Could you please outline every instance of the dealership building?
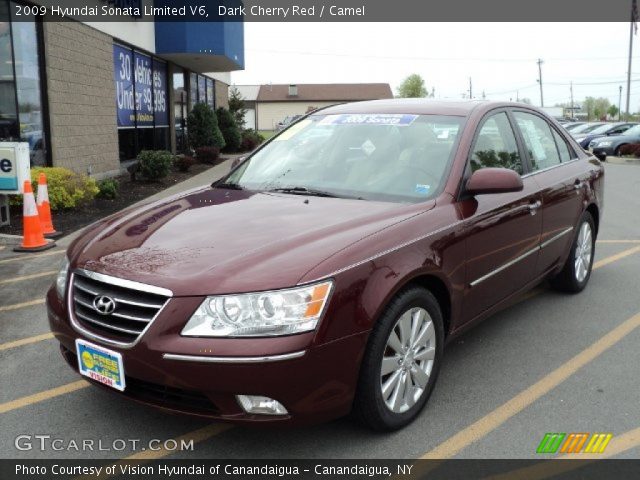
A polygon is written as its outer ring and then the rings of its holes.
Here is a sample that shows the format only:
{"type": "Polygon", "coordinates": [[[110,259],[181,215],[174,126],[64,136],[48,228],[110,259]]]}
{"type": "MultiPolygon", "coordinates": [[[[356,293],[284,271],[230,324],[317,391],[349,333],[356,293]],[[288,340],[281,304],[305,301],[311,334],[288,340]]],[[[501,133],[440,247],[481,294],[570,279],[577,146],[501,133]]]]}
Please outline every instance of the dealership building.
{"type": "MultiPolygon", "coordinates": [[[[29,143],[31,164],[64,167],[100,178],[120,173],[122,163],[133,159],[139,151],[147,149],[166,149],[177,153],[186,147],[186,116],[194,104],[203,102],[214,108],[228,105],[229,72],[244,69],[244,39],[243,24],[238,22],[163,22],[137,18],[116,22],[52,21],[34,16],[16,18],[17,5],[34,5],[29,3],[0,0],[0,141],[24,141],[29,143]]],[[[114,0],[87,0],[98,5],[114,4],[114,0]]],[[[155,0],[127,0],[128,3],[153,4],[155,0]]]]}

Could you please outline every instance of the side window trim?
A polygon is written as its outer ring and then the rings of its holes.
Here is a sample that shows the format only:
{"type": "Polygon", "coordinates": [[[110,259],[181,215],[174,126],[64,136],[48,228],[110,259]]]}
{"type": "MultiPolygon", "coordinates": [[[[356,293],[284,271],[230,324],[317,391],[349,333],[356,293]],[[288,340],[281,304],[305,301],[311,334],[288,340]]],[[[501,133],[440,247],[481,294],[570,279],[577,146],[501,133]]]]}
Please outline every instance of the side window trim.
{"type": "MultiPolygon", "coordinates": [[[[564,163],[568,163],[562,160],[562,155],[560,150],[560,146],[558,144],[558,136],[559,136],[551,126],[549,123],[550,132],[551,130],[553,140],[556,147],[556,150],[558,154],[558,158],[560,159],[560,164],[564,163]]],[[[569,153],[569,157],[571,157],[571,153],[568,149],[568,145],[567,147],[568,153],[569,153]]],[[[569,158],[570,162],[571,158],[569,158]]],[[[562,137],[559,138],[562,139],[562,137]]],[[[566,146],[566,141],[565,144],[566,146]]]]}
{"type": "MultiPolygon", "coordinates": [[[[556,132],[559,137],[563,140],[567,147],[569,151],[570,156],[570,160],[568,161],[572,161],[578,159],[579,157],[578,155],[571,144],[567,139],[563,132],[554,125],[550,123],[549,124],[550,126],[553,131],[556,132]]],[[[564,162],[562,163],[566,163],[568,162],[564,162]]]]}
{"type": "Polygon", "coordinates": [[[529,156],[524,139],[522,133],[513,113],[516,111],[527,111],[510,108],[506,109],[508,118],[515,135],[519,151],[523,166],[523,172],[522,176],[523,178],[533,173],[532,165],[533,165],[529,156]]]}

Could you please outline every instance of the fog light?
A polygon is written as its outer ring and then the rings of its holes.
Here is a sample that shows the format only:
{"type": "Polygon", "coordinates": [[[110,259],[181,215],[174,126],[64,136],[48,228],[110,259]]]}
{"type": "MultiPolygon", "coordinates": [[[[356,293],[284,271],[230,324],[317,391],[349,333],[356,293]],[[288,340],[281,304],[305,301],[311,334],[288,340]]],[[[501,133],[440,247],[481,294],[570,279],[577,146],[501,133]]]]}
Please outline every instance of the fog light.
{"type": "Polygon", "coordinates": [[[237,399],[240,405],[245,411],[245,413],[271,415],[285,415],[288,413],[284,406],[279,402],[268,397],[251,395],[236,395],[237,399]]]}

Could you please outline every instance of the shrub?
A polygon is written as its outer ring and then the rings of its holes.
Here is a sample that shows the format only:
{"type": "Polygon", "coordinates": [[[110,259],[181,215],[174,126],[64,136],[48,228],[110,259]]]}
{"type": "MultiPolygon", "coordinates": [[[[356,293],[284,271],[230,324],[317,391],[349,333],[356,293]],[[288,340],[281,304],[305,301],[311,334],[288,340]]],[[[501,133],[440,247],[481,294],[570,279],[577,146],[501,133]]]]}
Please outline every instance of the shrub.
{"type": "Polygon", "coordinates": [[[191,148],[196,149],[200,147],[217,147],[221,150],[225,145],[225,140],[218,126],[217,117],[215,113],[211,107],[202,103],[197,103],[187,117],[187,124],[188,138],[191,148]]]}
{"type": "Polygon", "coordinates": [[[182,172],[186,172],[197,162],[193,157],[184,155],[180,155],[175,157],[174,161],[174,165],[176,169],[182,172]]]}
{"type": "Polygon", "coordinates": [[[115,199],[118,195],[119,184],[117,180],[109,178],[98,182],[99,193],[98,194],[99,197],[111,199],[115,199]]]}
{"type": "Polygon", "coordinates": [[[216,147],[200,147],[195,150],[197,160],[202,163],[214,164],[218,160],[220,149],[216,147]]]}
{"type": "Polygon", "coordinates": [[[146,180],[158,180],[167,176],[173,162],[173,156],[170,152],[161,150],[157,151],[143,150],[137,155],[138,165],[138,171],[146,180]]]}
{"type": "Polygon", "coordinates": [[[242,140],[240,148],[240,151],[252,151],[264,141],[264,137],[255,130],[247,129],[242,132],[242,140]]]}
{"type": "Polygon", "coordinates": [[[221,107],[216,110],[216,114],[220,131],[221,131],[225,141],[225,151],[234,152],[239,150],[242,140],[242,136],[240,130],[235,121],[230,111],[222,107],[221,107]]]}
{"type": "MultiPolygon", "coordinates": [[[[99,191],[95,179],[73,172],[75,171],[60,167],[36,167],[31,169],[31,180],[34,191],[37,195],[37,184],[40,172],[44,172],[47,178],[48,193],[51,210],[56,210],[74,208],[88,203],[93,200],[99,191]]],[[[17,195],[12,197],[11,202],[14,205],[22,205],[22,195],[17,195]]]]}
{"type": "Polygon", "coordinates": [[[229,106],[229,110],[233,117],[236,124],[239,128],[243,128],[245,124],[245,118],[247,111],[244,100],[241,94],[235,86],[230,89],[229,94],[229,98],[228,102],[229,106]]]}

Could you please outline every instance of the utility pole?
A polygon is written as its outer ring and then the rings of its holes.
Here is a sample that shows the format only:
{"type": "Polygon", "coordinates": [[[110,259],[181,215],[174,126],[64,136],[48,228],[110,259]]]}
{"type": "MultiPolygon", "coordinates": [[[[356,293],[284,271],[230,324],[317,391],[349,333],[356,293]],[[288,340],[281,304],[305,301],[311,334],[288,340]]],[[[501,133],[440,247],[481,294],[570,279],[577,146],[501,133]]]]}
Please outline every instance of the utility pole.
{"type": "Polygon", "coordinates": [[[575,115],[574,106],[573,87],[572,80],[570,83],[571,107],[571,118],[573,119],[575,115]]]}
{"type": "Polygon", "coordinates": [[[635,2],[632,3],[632,8],[630,26],[629,51],[627,77],[626,105],[626,111],[625,120],[628,121],[630,112],[630,89],[632,61],[632,55],[633,41],[634,31],[636,27],[635,20],[636,22],[636,13],[634,10],[635,2]]]}
{"type": "Polygon", "coordinates": [[[543,64],[543,60],[538,58],[537,62],[539,71],[539,78],[538,80],[540,88],[540,99],[541,107],[544,107],[543,94],[543,85],[542,80],[541,65],[543,64]]]}
{"type": "Polygon", "coordinates": [[[473,78],[469,77],[469,98],[472,99],[473,99],[472,90],[472,79],[473,78]]]}
{"type": "Polygon", "coordinates": [[[619,87],[619,100],[618,111],[619,109],[618,116],[618,121],[621,121],[621,104],[622,88],[623,88],[621,84],[619,87]]]}

